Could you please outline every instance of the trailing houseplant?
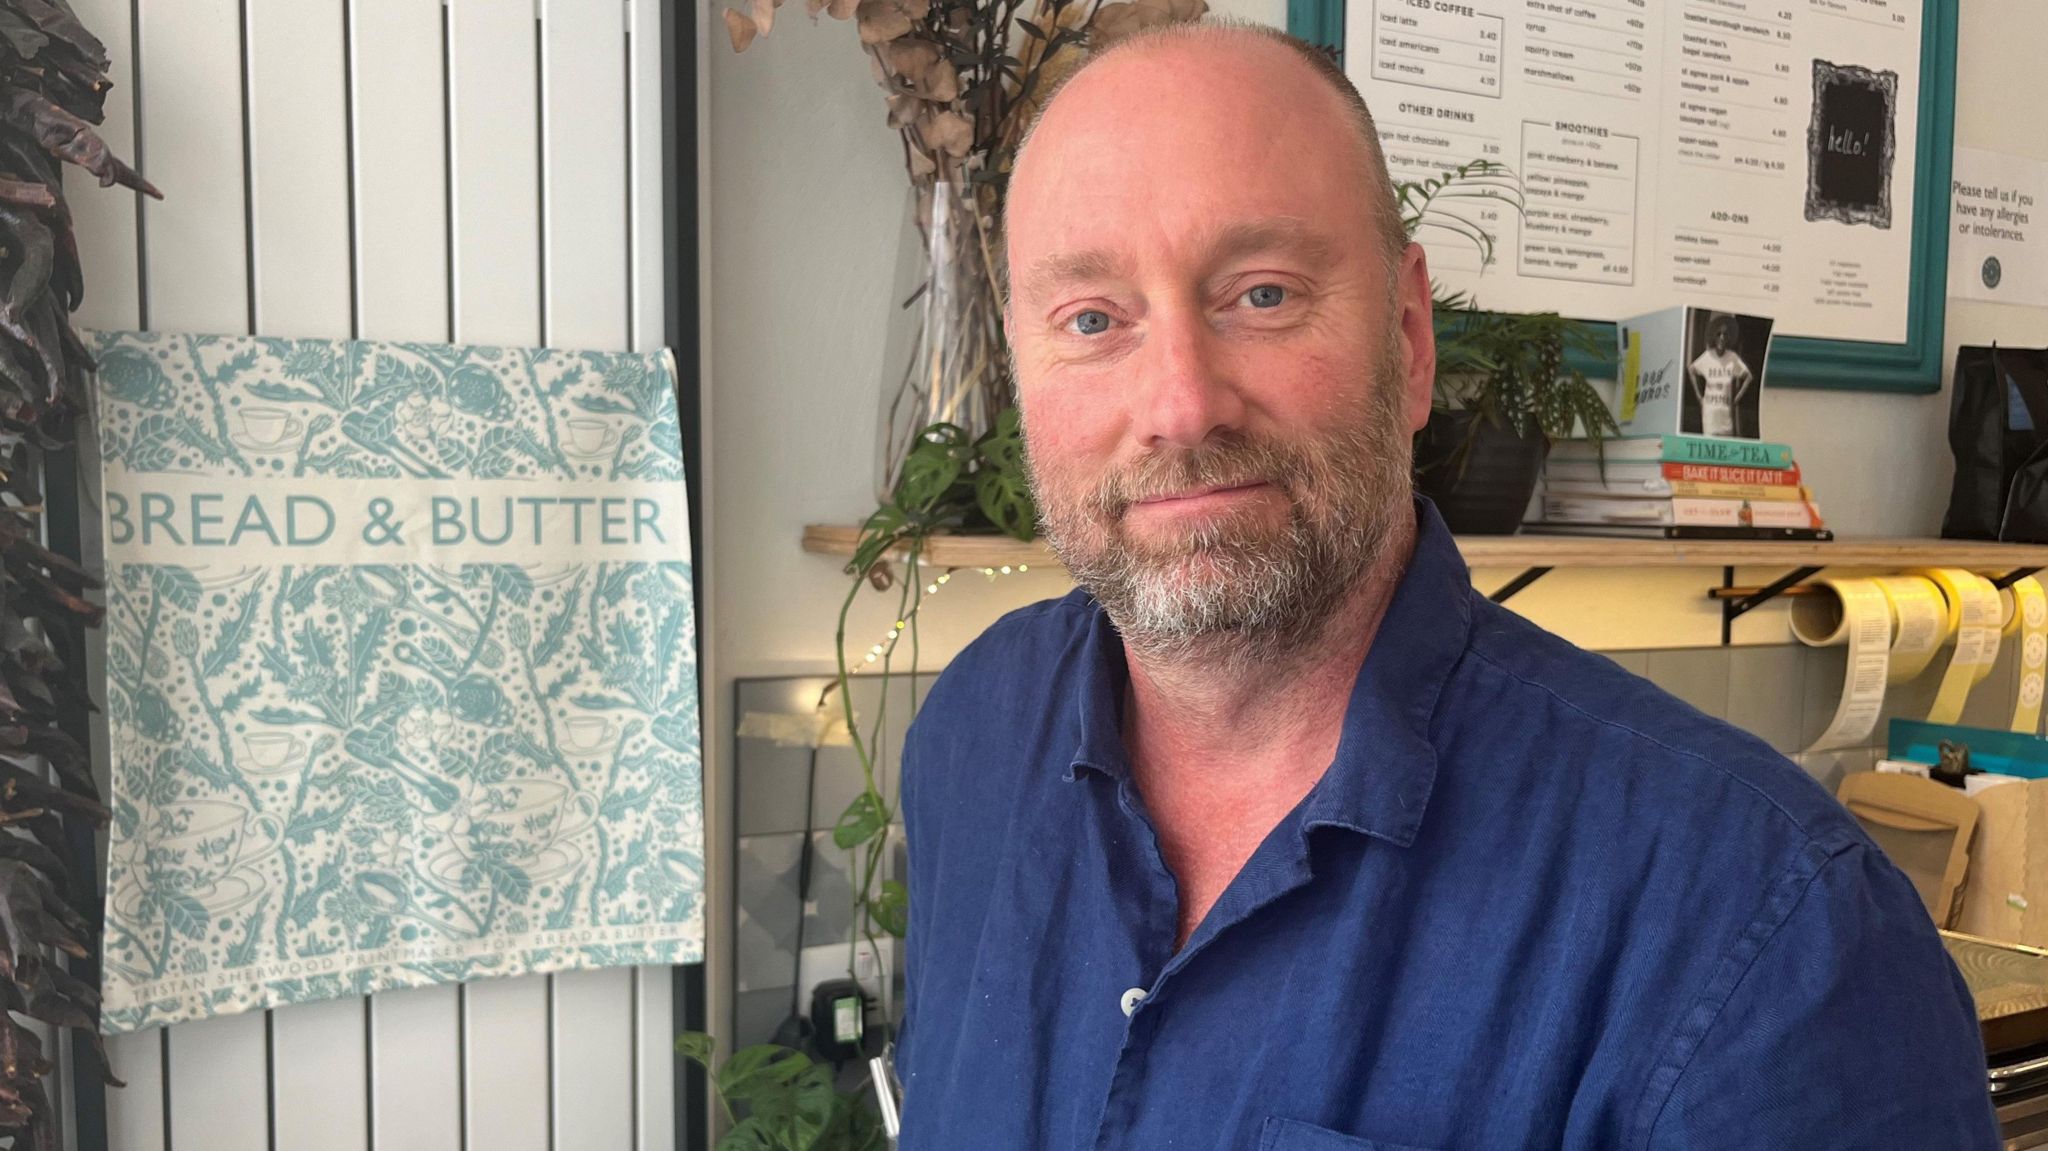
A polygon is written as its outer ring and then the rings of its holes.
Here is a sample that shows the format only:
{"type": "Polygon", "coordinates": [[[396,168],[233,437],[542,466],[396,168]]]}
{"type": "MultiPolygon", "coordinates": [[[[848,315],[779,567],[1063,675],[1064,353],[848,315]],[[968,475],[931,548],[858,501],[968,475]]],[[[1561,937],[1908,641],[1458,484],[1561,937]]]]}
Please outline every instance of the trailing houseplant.
{"type": "MultiPolygon", "coordinates": [[[[838,819],[833,831],[835,845],[852,853],[855,947],[862,940],[878,953],[881,937],[900,938],[907,929],[909,892],[901,881],[883,879],[899,800],[894,789],[884,789],[888,692],[871,718],[854,713],[850,677],[870,666],[885,680],[894,672],[900,646],[908,638],[908,675],[918,670],[918,620],[924,597],[939,585],[925,582],[922,556],[932,534],[999,531],[1020,541],[1034,538],[1037,520],[1025,476],[1019,415],[1013,406],[998,413],[994,427],[972,441],[955,425],[934,425],[916,440],[889,497],[864,523],[848,572],[853,576],[838,616],[836,697],[863,777],[863,788],[838,819]],[[896,595],[895,626],[857,661],[848,655],[848,618],[863,586],[896,595]]],[[[866,1151],[883,1145],[865,1081],[848,1091],[837,1090],[833,1070],[794,1049],[774,1042],[741,1048],[719,1066],[710,1035],[693,1031],[678,1037],[676,1050],[707,1068],[730,1125],[718,1151],[866,1151]]],[[[884,1025],[895,1017],[886,982],[878,994],[884,1025]]],[[[854,947],[849,948],[847,973],[854,975],[854,947]]]]}
{"type": "MultiPolygon", "coordinates": [[[[1202,0],[807,0],[808,13],[852,21],[885,98],[887,124],[899,133],[924,260],[924,280],[903,304],[914,311],[918,334],[902,375],[883,395],[878,452],[881,474],[877,506],[862,524],[837,625],[837,697],[865,783],[834,827],[834,844],[852,853],[856,944],[904,934],[909,894],[900,881],[884,880],[898,797],[883,787],[887,697],[872,717],[856,717],[848,686],[863,667],[891,676],[906,636],[908,674],[917,675],[918,617],[924,597],[951,576],[924,577],[925,546],[933,533],[1000,534],[1027,541],[1037,534],[1001,319],[1001,253],[994,229],[1022,135],[1042,102],[1087,51],[1154,24],[1198,18],[1208,9],[1202,0]],[[848,654],[848,619],[863,586],[896,595],[895,627],[858,657],[848,654]]],[[[774,1043],[745,1048],[716,1067],[708,1037],[692,1032],[678,1039],[678,1049],[710,1069],[735,1125],[720,1148],[795,1147],[829,1151],[868,1146],[863,1128],[822,1121],[830,1077],[774,1043]],[[771,1127],[784,1142],[758,1142],[771,1127]]],[[[780,0],[755,0],[723,14],[736,52],[771,30],[780,0]]],[[[878,996],[884,1021],[894,1018],[886,984],[878,996]]],[[[845,1105],[866,1116],[866,1095],[856,1091],[845,1105]]]]}
{"type": "MultiPolygon", "coordinates": [[[[62,1125],[42,1085],[55,1060],[23,1018],[74,1032],[99,1047],[98,987],[71,972],[97,973],[100,910],[89,855],[74,846],[107,822],[77,725],[93,709],[85,678],[83,628],[98,625],[102,609],[85,597],[97,584],[81,566],[44,545],[42,474],[44,459],[70,448],[89,421],[88,375],[93,364],[68,319],[83,295],[83,275],[60,171],[66,161],[90,171],[103,186],[119,184],[156,196],[156,190],[109,151],[90,126],[102,122],[108,60],[105,50],[60,0],[0,0],[0,443],[0,635],[0,986],[7,1010],[0,1032],[0,1134],[17,1147],[55,1150],[62,1125]]],[[[115,1080],[100,1050],[107,1083],[115,1080]]]]}
{"type": "MultiPolygon", "coordinates": [[[[1551,440],[1576,435],[1599,441],[1618,430],[1603,396],[1570,361],[1570,354],[1596,352],[1588,328],[1557,313],[1495,313],[1481,310],[1470,296],[1433,285],[1438,342],[1431,418],[1414,440],[1417,486],[1433,499],[1454,533],[1509,534],[1517,531],[1535,487],[1551,440]]],[[[1501,211],[1521,212],[1520,182],[1499,163],[1479,159],[1426,181],[1397,185],[1404,224],[1412,235],[1425,227],[1445,229],[1478,249],[1483,265],[1494,258],[1495,235],[1490,226],[1501,211]]]]}

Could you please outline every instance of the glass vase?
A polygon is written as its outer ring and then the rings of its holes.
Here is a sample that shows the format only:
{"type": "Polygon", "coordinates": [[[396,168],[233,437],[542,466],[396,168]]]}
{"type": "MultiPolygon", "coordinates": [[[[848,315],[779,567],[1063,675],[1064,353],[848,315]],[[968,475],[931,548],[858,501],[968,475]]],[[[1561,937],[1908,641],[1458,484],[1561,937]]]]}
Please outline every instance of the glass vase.
{"type": "Polygon", "coordinates": [[[998,286],[1000,259],[994,229],[992,196],[969,182],[937,180],[914,187],[909,196],[895,296],[902,304],[891,325],[887,365],[902,365],[885,376],[877,425],[877,500],[889,501],[902,463],[920,432],[938,422],[959,426],[973,440],[989,430],[998,412],[1013,402],[998,286]]]}

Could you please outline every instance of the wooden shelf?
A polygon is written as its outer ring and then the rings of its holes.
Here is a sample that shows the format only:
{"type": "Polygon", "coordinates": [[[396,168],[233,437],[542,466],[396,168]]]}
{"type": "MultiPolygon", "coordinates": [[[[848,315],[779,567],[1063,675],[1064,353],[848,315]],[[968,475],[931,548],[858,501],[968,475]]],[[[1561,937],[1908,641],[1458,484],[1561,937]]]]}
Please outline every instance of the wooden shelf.
{"type": "MultiPolygon", "coordinates": [[[[1023,565],[1057,568],[1060,563],[1042,540],[1023,542],[1005,536],[987,535],[960,536],[944,535],[929,540],[920,562],[939,568],[995,568],[1023,565]]],[[[804,530],[803,549],[814,554],[845,558],[853,556],[860,534],[859,527],[839,525],[809,525],[804,530]]]]}
{"type": "Polygon", "coordinates": [[[1875,538],[1839,540],[1823,543],[1758,541],[1663,540],[1554,536],[1459,537],[1458,546],[1472,567],[1687,567],[1710,566],[1862,567],[1900,568],[1935,565],[2000,571],[2024,567],[2048,567],[2048,545],[2027,545],[1919,538],[1875,538]]]}
{"type": "MultiPolygon", "coordinates": [[[[1687,541],[1555,536],[1460,536],[1457,546],[1472,567],[1703,567],[1744,566],[1901,568],[1940,565],[1999,572],[2026,567],[2048,567],[2048,546],[1933,539],[1854,539],[1820,543],[1756,541],[1687,541]]],[[[1043,541],[1020,542],[1001,536],[943,536],[930,541],[923,562],[940,568],[983,568],[1025,565],[1055,567],[1059,563],[1043,541]]],[[[804,530],[803,549],[816,555],[851,557],[860,533],[856,526],[811,525],[804,530]]]]}

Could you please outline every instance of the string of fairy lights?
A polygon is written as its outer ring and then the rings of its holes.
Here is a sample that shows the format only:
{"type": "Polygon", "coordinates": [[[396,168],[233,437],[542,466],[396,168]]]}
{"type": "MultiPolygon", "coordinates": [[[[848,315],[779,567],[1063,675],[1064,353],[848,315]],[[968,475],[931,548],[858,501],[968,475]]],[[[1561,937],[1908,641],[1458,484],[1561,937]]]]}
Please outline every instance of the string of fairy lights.
{"type": "MultiPolygon", "coordinates": [[[[856,673],[888,656],[907,628],[911,618],[921,609],[925,600],[934,595],[962,570],[974,570],[954,568],[940,574],[925,586],[923,595],[915,601],[904,619],[896,619],[881,641],[871,646],[862,663],[851,670],[856,673]]],[[[1027,564],[980,567],[980,572],[992,582],[1003,576],[1026,573],[1030,570],[1027,564]]]]}

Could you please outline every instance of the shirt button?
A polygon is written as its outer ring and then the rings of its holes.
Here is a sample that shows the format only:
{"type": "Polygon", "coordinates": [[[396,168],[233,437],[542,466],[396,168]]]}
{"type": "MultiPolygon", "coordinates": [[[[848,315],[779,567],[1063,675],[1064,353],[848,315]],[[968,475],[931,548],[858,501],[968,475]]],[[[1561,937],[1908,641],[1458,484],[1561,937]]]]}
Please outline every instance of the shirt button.
{"type": "Polygon", "coordinates": [[[1122,1012],[1126,1017],[1132,1016],[1139,1004],[1147,998],[1147,992],[1143,989],[1134,987],[1123,993],[1120,1004],[1122,1012]]]}

